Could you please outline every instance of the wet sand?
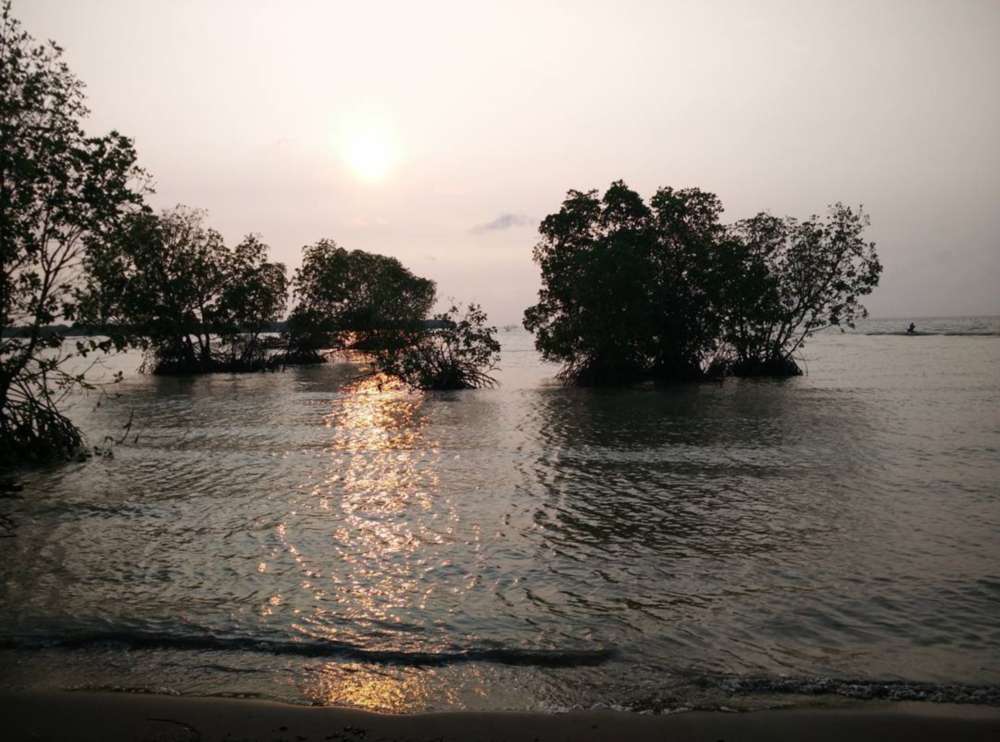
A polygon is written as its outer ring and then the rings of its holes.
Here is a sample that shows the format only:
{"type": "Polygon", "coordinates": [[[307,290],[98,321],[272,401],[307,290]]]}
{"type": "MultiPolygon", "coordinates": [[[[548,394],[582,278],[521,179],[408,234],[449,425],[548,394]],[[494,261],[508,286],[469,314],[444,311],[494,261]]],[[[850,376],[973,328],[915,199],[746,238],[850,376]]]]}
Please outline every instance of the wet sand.
{"type": "Polygon", "coordinates": [[[839,708],[804,708],[743,713],[690,712],[658,716],[611,712],[585,712],[562,714],[491,713],[440,713],[413,715],[386,715],[339,708],[302,707],[255,700],[177,697],[119,693],[62,692],[31,692],[0,694],[0,737],[11,741],[44,740],[120,742],[279,742],[479,742],[508,740],[521,742],[676,741],[850,740],[856,742],[867,740],[1000,740],[1000,707],[910,703],[870,703],[839,708]]]}

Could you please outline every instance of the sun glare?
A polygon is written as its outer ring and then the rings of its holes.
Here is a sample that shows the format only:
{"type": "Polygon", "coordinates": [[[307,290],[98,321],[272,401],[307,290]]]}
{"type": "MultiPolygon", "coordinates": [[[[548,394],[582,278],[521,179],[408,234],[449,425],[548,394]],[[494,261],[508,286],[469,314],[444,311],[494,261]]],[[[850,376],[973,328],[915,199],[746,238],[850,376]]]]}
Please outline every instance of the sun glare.
{"type": "Polygon", "coordinates": [[[383,180],[393,168],[398,158],[396,143],[390,128],[380,121],[358,121],[343,132],[340,145],[341,157],[358,178],[368,182],[375,182],[383,180]]]}

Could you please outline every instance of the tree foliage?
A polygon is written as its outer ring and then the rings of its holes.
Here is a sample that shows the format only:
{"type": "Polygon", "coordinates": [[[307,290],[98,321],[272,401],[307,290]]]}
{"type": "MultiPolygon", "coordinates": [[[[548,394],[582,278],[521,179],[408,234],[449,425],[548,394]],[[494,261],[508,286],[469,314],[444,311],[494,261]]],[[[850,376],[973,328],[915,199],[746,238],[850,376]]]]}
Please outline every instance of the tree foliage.
{"type": "Polygon", "coordinates": [[[338,349],[350,347],[365,349],[386,341],[386,337],[418,326],[430,311],[435,299],[435,285],[433,281],[416,276],[394,258],[358,250],[348,251],[332,240],[325,239],[303,248],[303,264],[295,273],[293,285],[297,303],[289,318],[289,361],[307,362],[321,360],[320,351],[327,348],[338,349]]]}
{"type": "Polygon", "coordinates": [[[500,345],[494,336],[497,329],[487,325],[486,315],[478,305],[470,304],[462,314],[456,305],[444,313],[427,318],[435,301],[435,282],[415,275],[394,258],[358,250],[348,251],[329,239],[304,247],[302,267],[296,272],[293,282],[297,304],[289,316],[287,363],[307,363],[324,361],[321,351],[347,349],[365,351],[377,371],[400,379],[412,387],[426,389],[461,389],[491,386],[496,382],[489,374],[497,365],[500,345]]]}
{"type": "Polygon", "coordinates": [[[393,341],[371,350],[374,366],[378,371],[400,379],[411,387],[440,390],[470,389],[494,386],[497,381],[489,374],[498,366],[500,345],[495,337],[496,328],[488,325],[486,313],[477,304],[469,304],[462,315],[458,306],[453,305],[447,312],[435,315],[427,327],[399,332],[393,341]]]}
{"type": "Polygon", "coordinates": [[[559,212],[544,218],[534,256],[543,273],[539,302],[525,311],[525,327],[536,335],[536,346],[545,359],[563,363],[563,377],[581,383],[601,384],[629,382],[651,377],[684,378],[698,375],[705,358],[715,347],[715,313],[706,287],[712,275],[711,247],[721,229],[717,218],[722,209],[715,197],[694,188],[680,191],[660,189],[647,207],[640,196],[619,180],[599,199],[596,191],[570,191],[559,212]]]}
{"type": "Polygon", "coordinates": [[[252,370],[267,365],[267,350],[260,336],[285,314],[288,296],[288,282],[285,265],[268,261],[269,248],[258,235],[250,234],[227,255],[224,270],[224,285],[220,298],[214,325],[220,334],[226,354],[225,365],[231,370],[252,370]]]}
{"type": "Polygon", "coordinates": [[[865,240],[863,234],[870,221],[865,213],[838,203],[831,207],[826,217],[814,216],[806,220],[780,219],[764,213],[732,225],[721,251],[725,279],[720,300],[726,312],[724,340],[729,351],[728,364],[737,375],[785,375],[801,373],[793,356],[811,334],[826,327],[854,326],[855,320],[868,315],[859,298],[871,293],[878,282],[882,269],[873,243],[865,240]]]}
{"type": "Polygon", "coordinates": [[[199,373],[223,370],[257,370],[266,366],[266,355],[259,334],[283,314],[287,298],[287,282],[284,265],[267,261],[268,247],[255,235],[250,235],[234,248],[227,247],[220,233],[204,225],[205,212],[180,206],[157,214],[147,211],[131,216],[118,232],[87,257],[89,284],[85,303],[90,321],[124,343],[150,350],[155,373],[199,373]]]}
{"type": "Polygon", "coordinates": [[[678,189],[666,187],[658,190],[651,200],[653,215],[653,296],[651,308],[655,318],[655,352],[651,365],[652,374],[656,379],[687,380],[699,378],[719,353],[720,312],[716,302],[719,277],[715,248],[724,231],[720,218],[724,208],[716,195],[696,188],[678,189]]]}
{"type": "Polygon", "coordinates": [[[62,333],[44,329],[58,320],[75,321],[78,309],[76,297],[81,266],[89,251],[114,231],[125,215],[140,207],[145,185],[131,140],[116,132],[97,137],[87,135],[81,124],[88,114],[81,82],[61,59],[62,49],[53,42],[38,45],[12,15],[9,0],[0,9],[0,327],[4,332],[0,340],[0,445],[4,457],[20,461],[72,453],[81,443],[79,432],[57,407],[61,397],[72,389],[87,383],[83,373],[66,371],[68,361],[97,347],[98,342],[78,342],[74,350],[65,350],[62,333]]]}
{"type": "Polygon", "coordinates": [[[540,226],[541,239],[533,254],[543,273],[538,303],[525,310],[524,323],[544,358],[563,364],[562,377],[583,384],[626,383],[645,379],[668,380],[696,379],[717,370],[742,375],[785,375],[799,373],[793,357],[810,334],[829,325],[850,324],[866,313],[859,300],[876,286],[881,269],[873,244],[862,239],[868,217],[838,203],[826,218],[813,217],[803,222],[761,214],[727,227],[720,220],[724,207],[715,195],[698,189],[660,188],[647,203],[619,180],[599,199],[596,191],[570,191],[559,212],[545,217],[540,226]]]}

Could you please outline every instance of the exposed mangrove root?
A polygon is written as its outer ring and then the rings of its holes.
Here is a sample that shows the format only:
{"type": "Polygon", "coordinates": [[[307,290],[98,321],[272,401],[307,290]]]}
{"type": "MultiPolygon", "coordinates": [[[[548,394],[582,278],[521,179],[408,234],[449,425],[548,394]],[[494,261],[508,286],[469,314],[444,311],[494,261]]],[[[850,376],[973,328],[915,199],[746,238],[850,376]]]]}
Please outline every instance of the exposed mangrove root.
{"type": "Polygon", "coordinates": [[[81,433],[66,416],[62,415],[48,398],[27,397],[19,400],[10,399],[0,411],[0,466],[32,465],[60,459],[69,459],[79,456],[83,449],[83,439],[81,433]]]}

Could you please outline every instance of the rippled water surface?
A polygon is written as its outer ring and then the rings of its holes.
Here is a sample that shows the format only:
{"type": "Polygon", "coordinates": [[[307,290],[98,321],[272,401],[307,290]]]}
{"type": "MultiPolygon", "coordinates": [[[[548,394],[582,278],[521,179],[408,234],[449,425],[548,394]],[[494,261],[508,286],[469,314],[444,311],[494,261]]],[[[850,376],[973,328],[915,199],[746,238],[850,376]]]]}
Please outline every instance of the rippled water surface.
{"type": "MultiPolygon", "coordinates": [[[[988,320],[918,321],[920,331],[969,333],[895,336],[907,322],[869,323],[854,334],[821,334],[806,349],[807,375],[797,379],[587,391],[559,386],[522,331],[505,332],[499,389],[424,395],[357,378],[358,366],[345,362],[275,374],[174,379],[130,375],[111,398],[83,398],[72,409],[93,444],[104,442],[114,455],[24,475],[22,492],[0,500],[0,687],[123,688],[194,694],[249,694],[301,703],[342,704],[393,711],[457,708],[551,709],[605,704],[641,709],[728,705],[826,692],[1000,702],[1000,326],[988,320]]],[[[125,355],[108,363],[132,370],[138,359],[125,355]]]]}

